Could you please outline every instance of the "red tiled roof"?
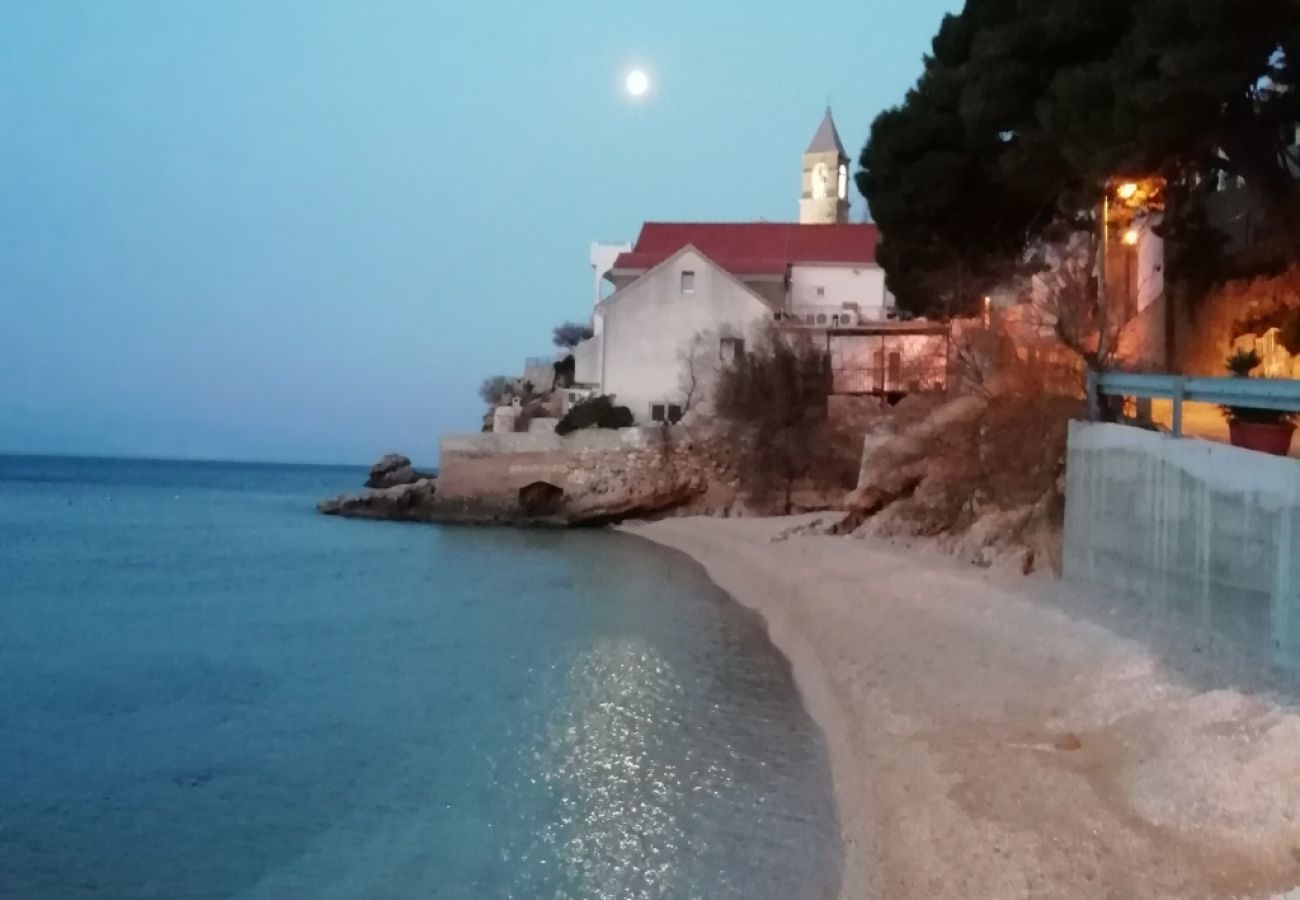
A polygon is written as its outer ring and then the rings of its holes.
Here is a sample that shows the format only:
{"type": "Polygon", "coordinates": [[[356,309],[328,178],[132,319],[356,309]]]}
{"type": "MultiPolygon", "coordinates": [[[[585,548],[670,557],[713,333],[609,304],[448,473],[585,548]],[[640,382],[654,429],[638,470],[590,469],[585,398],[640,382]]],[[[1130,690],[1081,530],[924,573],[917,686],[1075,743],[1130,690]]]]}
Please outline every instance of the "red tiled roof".
{"type": "Polygon", "coordinates": [[[795,223],[644,223],[632,251],[618,256],[614,269],[648,270],[690,243],[735,276],[782,274],[794,263],[874,263],[878,231],[874,224],[847,224],[803,225],[795,223]]]}

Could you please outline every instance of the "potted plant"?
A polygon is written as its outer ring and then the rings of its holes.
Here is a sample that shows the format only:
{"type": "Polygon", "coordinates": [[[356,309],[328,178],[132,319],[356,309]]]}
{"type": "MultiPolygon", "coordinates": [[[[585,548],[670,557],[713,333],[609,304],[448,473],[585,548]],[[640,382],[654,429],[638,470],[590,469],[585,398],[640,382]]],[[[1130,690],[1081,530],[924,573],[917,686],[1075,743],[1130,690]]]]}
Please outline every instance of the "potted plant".
{"type": "MultiPolygon", "coordinates": [[[[1280,456],[1288,455],[1293,435],[1296,428],[1296,416],[1286,411],[1235,406],[1223,406],[1223,410],[1229,426],[1230,441],[1232,445],[1280,456]]],[[[1235,377],[1249,378],[1251,371],[1259,366],[1263,360],[1256,351],[1239,349],[1227,359],[1226,368],[1235,377]]]]}

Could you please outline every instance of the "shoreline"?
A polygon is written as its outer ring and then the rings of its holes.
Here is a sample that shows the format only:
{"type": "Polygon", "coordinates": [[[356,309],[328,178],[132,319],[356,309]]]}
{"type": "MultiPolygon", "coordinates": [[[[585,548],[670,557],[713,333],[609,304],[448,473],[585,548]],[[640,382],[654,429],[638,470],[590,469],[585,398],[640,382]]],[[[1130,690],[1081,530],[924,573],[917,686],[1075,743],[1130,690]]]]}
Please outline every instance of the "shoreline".
{"type": "Polygon", "coordinates": [[[883,543],[807,535],[772,541],[789,526],[819,518],[814,515],[781,519],[672,519],[622,526],[619,530],[681,551],[699,563],[721,589],[765,618],[772,642],[789,658],[803,702],[826,737],[843,848],[842,900],[939,898],[1282,898],[1300,883],[1300,715],[1294,707],[1235,686],[1242,681],[1224,665],[1204,664],[1193,680],[1146,644],[1064,611],[1083,589],[1043,579],[979,570],[926,551],[901,551],[883,543]]]}

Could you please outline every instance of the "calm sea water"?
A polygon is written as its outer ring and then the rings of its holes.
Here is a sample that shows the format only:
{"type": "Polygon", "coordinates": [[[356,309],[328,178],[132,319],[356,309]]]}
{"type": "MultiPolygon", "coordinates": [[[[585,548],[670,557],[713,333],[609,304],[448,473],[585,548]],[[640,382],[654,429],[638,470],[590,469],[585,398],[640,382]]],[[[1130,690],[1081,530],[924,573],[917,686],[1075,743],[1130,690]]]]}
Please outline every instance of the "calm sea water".
{"type": "Polygon", "coordinates": [[[313,514],[315,498],[355,487],[365,474],[354,469],[0,457],[0,897],[45,900],[60,898],[770,898],[833,897],[838,881],[839,851],[824,747],[798,700],[788,669],[755,618],[726,599],[686,559],[618,533],[439,528],[336,520],[313,514]]]}

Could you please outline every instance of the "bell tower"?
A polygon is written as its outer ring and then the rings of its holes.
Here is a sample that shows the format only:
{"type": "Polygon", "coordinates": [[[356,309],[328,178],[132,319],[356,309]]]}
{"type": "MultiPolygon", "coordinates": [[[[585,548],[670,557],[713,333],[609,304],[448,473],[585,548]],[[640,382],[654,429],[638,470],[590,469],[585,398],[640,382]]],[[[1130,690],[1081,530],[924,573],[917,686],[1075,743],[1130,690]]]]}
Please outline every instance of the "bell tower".
{"type": "Polygon", "coordinates": [[[833,120],[831,109],[827,107],[824,117],[803,157],[803,188],[800,201],[800,224],[842,224],[849,222],[849,159],[842,144],[833,120]]]}

